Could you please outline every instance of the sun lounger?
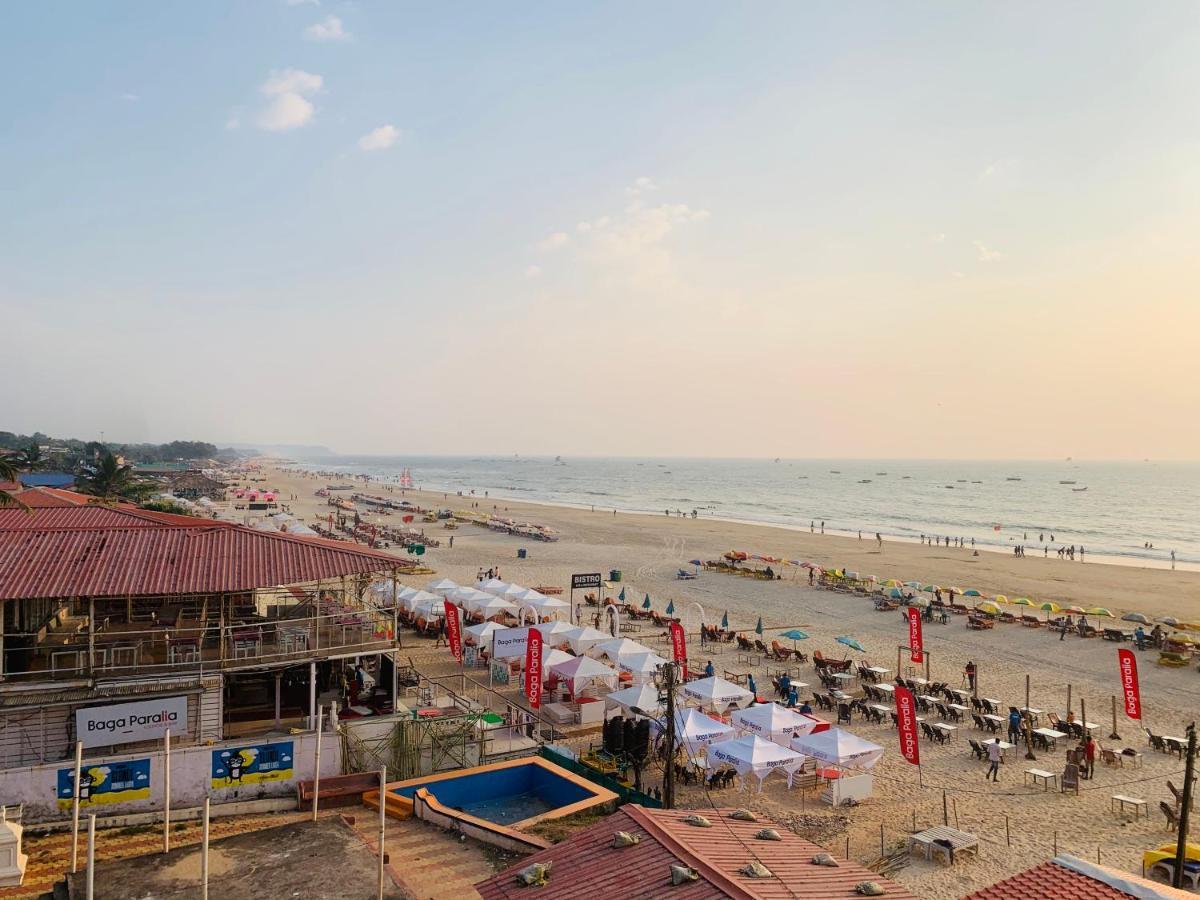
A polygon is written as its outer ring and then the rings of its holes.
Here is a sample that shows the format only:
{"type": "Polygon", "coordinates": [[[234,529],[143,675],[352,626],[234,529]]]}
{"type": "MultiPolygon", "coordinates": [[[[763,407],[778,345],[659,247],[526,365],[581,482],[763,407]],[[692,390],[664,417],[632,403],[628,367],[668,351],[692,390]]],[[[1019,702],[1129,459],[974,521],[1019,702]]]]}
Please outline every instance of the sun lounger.
{"type": "Polygon", "coordinates": [[[952,865],[955,856],[971,853],[978,855],[978,840],[975,835],[944,826],[940,826],[916,833],[909,838],[909,853],[915,849],[921,851],[927,861],[940,857],[944,858],[947,865],[952,865]]]}

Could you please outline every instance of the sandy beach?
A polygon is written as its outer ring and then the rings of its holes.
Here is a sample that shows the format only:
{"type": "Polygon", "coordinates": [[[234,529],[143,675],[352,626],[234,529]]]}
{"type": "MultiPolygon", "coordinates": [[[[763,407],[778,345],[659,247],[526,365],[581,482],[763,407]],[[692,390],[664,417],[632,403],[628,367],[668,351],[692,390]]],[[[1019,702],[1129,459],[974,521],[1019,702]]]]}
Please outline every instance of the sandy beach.
{"type": "MultiPolygon", "coordinates": [[[[896,876],[922,897],[955,898],[1063,851],[1139,873],[1141,853],[1170,839],[1157,803],[1172,799],[1165,782],[1182,783],[1183,762],[1150,749],[1140,724],[1118,715],[1119,739],[1112,739],[1112,698],[1118,690],[1116,644],[1012,625],[971,632],[959,616],[946,625],[925,626],[933,678],[958,688],[968,659],[979,666],[979,696],[1023,706],[1028,675],[1031,706],[1066,717],[1069,684],[1076,716],[1082,700],[1102,747],[1133,747],[1145,754],[1142,768],[1100,766],[1078,795],[1023,785],[1023,769],[1035,767],[1062,772],[1066,740],[1031,763],[1011,751],[996,785],[983,780],[986,767],[971,754],[967,738],[984,739],[967,721],[946,745],[922,741],[922,777],[896,753],[895,727],[855,721],[851,730],[886,747],[873,798],[853,809],[830,810],[812,792],[788,791],[782,780],[769,780],[763,793],[713,795],[718,803],[743,802],[795,825],[833,850],[867,862],[917,826],[941,824],[944,818],[981,838],[980,859],[942,868],[915,861],[896,876]],[[1109,811],[1114,793],[1146,799],[1151,817],[1136,821],[1109,811]]],[[[768,642],[778,630],[800,626],[812,636],[801,649],[841,658],[846,654],[834,637],[851,634],[867,648],[861,658],[894,670],[905,630],[898,612],[876,612],[868,599],[808,587],[804,571],[785,568],[783,580],[771,582],[706,572],[692,582],[675,580],[676,570],[692,559],[713,559],[730,548],[848,568],[886,578],[910,579],[1070,604],[1200,620],[1200,573],[1065,561],[895,543],[877,549],[873,540],[810,534],[765,526],[499,502],[494,512],[551,527],[562,535],[557,543],[532,542],[469,525],[458,528],[452,549],[440,525],[424,526],[443,543],[423,557],[427,566],[460,583],[473,583],[479,569],[499,566],[503,579],[529,585],[569,585],[570,573],[623,570],[623,586],[638,600],[647,592],[660,612],[673,599],[676,608],[715,624],[727,610],[732,627],[749,631],[762,616],[768,642]]],[[[1153,652],[1138,654],[1146,725],[1157,734],[1179,735],[1200,713],[1200,676],[1193,667],[1169,669],[1156,666],[1153,652]]],[[[331,479],[270,469],[267,475],[293,513],[307,522],[326,519],[331,507],[313,493],[331,479]]],[[[408,490],[403,496],[422,507],[492,510],[492,500],[408,490]]],[[[730,644],[713,654],[692,638],[693,667],[712,659],[716,671],[747,671],[730,644]]],[[[416,644],[412,658],[435,673],[454,671],[446,651],[416,644]]],[[[683,802],[703,807],[709,800],[694,787],[683,793],[683,802]]],[[[816,685],[812,666],[803,665],[795,676],[816,685]]],[[[398,524],[397,517],[363,513],[364,520],[398,524]]],[[[766,665],[754,670],[760,686],[770,684],[766,665]]],[[[653,647],[660,639],[649,626],[641,639],[653,647]]],[[[389,485],[362,486],[364,492],[389,493],[389,485]]],[[[405,579],[418,587],[430,578],[405,579]]]]}

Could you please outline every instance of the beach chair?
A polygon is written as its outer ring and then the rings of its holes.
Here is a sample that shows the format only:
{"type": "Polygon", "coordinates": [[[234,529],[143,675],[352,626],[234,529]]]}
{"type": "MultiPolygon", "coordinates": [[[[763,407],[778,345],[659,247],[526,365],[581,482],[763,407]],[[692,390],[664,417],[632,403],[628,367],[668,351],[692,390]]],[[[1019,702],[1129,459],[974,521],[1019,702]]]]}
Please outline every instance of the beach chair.
{"type": "Polygon", "coordinates": [[[848,724],[852,724],[852,709],[850,703],[839,703],[837,706],[837,719],[836,724],[844,723],[848,724]]]}
{"type": "Polygon", "coordinates": [[[972,713],[972,718],[975,728],[980,731],[987,730],[987,723],[979,713],[972,713]]]}
{"type": "MultiPolygon", "coordinates": [[[[1167,786],[1175,798],[1175,808],[1180,809],[1182,805],[1183,799],[1182,791],[1175,787],[1169,779],[1167,782],[1167,786]]],[[[1189,809],[1194,811],[1195,807],[1194,799],[1189,809]]]]}
{"type": "Polygon", "coordinates": [[[786,661],[790,659],[792,651],[783,647],[774,639],[771,644],[771,655],[778,661],[786,661]]]}
{"type": "Polygon", "coordinates": [[[1167,820],[1167,825],[1170,831],[1177,834],[1179,830],[1179,820],[1177,812],[1165,801],[1160,801],[1159,806],[1167,820]]]}
{"type": "Polygon", "coordinates": [[[1078,765],[1071,763],[1067,763],[1064,767],[1060,782],[1061,788],[1061,792],[1065,793],[1069,789],[1073,789],[1078,796],[1079,790],[1080,773],[1078,765]]]}
{"type": "Polygon", "coordinates": [[[809,661],[809,657],[802,652],[793,649],[793,656],[797,662],[803,663],[809,661]]]}
{"type": "Polygon", "coordinates": [[[893,710],[890,714],[893,726],[898,726],[898,713],[893,710]]]}
{"type": "Polygon", "coordinates": [[[987,759],[987,751],[985,747],[977,741],[973,739],[969,739],[970,748],[977,759],[982,761],[987,759]]]}
{"type": "Polygon", "coordinates": [[[1185,744],[1181,741],[1171,738],[1164,737],[1163,739],[1167,752],[1174,752],[1181,760],[1186,748],[1185,744]]]}

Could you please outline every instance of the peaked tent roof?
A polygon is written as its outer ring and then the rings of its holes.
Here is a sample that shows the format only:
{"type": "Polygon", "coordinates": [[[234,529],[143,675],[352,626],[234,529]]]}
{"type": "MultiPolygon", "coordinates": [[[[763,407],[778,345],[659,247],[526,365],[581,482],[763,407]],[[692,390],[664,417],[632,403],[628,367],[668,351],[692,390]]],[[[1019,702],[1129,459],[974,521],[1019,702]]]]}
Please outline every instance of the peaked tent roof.
{"type": "Polygon", "coordinates": [[[608,694],[605,699],[607,704],[618,705],[630,712],[636,707],[651,715],[656,716],[661,714],[665,705],[659,698],[659,691],[653,684],[642,684],[633,686],[608,694]]]}
{"type": "Polygon", "coordinates": [[[843,729],[834,727],[818,733],[798,736],[791,741],[791,748],[796,751],[832,764],[865,770],[873,767],[885,753],[883,747],[865,740],[843,729]]]}
{"type": "Polygon", "coordinates": [[[683,696],[701,703],[705,707],[725,708],[731,705],[743,706],[753,701],[754,697],[750,691],[718,676],[712,676],[683,684],[683,696]]]}

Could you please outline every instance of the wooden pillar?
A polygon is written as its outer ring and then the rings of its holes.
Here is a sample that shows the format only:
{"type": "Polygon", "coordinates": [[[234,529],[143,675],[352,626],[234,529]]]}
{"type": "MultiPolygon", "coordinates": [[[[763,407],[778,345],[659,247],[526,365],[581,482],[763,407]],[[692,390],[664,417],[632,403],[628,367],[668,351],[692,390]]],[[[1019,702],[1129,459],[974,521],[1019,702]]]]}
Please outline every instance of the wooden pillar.
{"type": "Polygon", "coordinates": [[[310,700],[309,727],[312,727],[312,723],[316,721],[317,713],[317,664],[315,660],[310,663],[310,700]]]}
{"type": "Polygon", "coordinates": [[[274,674],[274,724],[277,729],[281,724],[281,685],[282,671],[276,671],[274,674]]]}
{"type": "Polygon", "coordinates": [[[219,659],[223,663],[226,657],[225,622],[225,605],[226,595],[222,594],[218,595],[219,613],[219,659]]]}
{"type": "Polygon", "coordinates": [[[89,616],[88,623],[88,677],[93,679],[95,666],[95,632],[96,628],[95,615],[95,601],[94,597],[88,597],[89,616]]]}
{"type": "Polygon", "coordinates": [[[5,633],[6,601],[0,599],[0,683],[5,680],[5,664],[4,656],[5,648],[4,643],[5,633]]]}

